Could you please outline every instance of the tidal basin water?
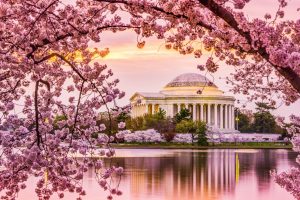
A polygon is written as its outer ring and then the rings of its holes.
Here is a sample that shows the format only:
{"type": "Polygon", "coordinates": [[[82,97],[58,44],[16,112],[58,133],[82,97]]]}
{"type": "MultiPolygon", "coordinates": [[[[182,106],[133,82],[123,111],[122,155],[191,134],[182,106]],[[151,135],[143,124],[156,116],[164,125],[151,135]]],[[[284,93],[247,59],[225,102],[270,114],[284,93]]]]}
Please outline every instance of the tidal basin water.
{"type": "MultiPolygon", "coordinates": [[[[216,150],[173,150],[151,149],[116,149],[117,155],[113,162],[125,168],[125,174],[122,179],[120,187],[124,195],[114,198],[117,200],[220,200],[290,200],[294,199],[290,194],[276,184],[270,176],[269,171],[275,169],[280,172],[287,169],[292,166],[296,166],[295,159],[297,154],[289,150],[225,150],[220,149],[216,150]]],[[[86,175],[84,185],[88,195],[83,198],[89,200],[106,200],[107,193],[98,187],[96,182],[93,177],[93,173],[91,169],[86,175]]],[[[29,187],[29,188],[21,193],[18,199],[37,199],[33,190],[34,182],[29,187]]],[[[71,194],[67,194],[65,199],[70,200],[76,198],[71,194]]],[[[51,199],[58,199],[56,195],[51,199]]]]}

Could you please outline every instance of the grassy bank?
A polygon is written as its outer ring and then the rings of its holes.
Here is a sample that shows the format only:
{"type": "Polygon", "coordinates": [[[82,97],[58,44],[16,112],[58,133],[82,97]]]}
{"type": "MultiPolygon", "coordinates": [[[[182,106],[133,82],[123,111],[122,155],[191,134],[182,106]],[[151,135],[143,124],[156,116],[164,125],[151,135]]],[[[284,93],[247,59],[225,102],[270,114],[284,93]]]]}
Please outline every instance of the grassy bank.
{"type": "Polygon", "coordinates": [[[112,146],[115,148],[121,148],[152,149],[291,149],[293,145],[289,144],[287,145],[283,143],[277,143],[265,142],[259,143],[255,142],[251,142],[249,143],[232,143],[212,144],[208,146],[201,146],[189,144],[182,144],[162,143],[158,144],[142,143],[131,143],[113,144],[112,146]]]}

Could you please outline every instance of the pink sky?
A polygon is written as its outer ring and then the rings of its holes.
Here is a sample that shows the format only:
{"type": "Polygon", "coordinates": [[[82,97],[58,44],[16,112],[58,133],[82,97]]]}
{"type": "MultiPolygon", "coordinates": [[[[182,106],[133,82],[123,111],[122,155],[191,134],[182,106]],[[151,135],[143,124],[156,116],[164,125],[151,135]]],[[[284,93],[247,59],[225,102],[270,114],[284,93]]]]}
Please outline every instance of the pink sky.
{"type": "MultiPolygon", "coordinates": [[[[100,48],[109,47],[111,52],[107,58],[100,60],[100,63],[105,64],[112,68],[115,75],[120,81],[119,88],[126,92],[125,98],[118,102],[122,105],[129,103],[129,99],[132,94],[137,91],[152,92],[158,92],[170,81],[178,75],[182,73],[199,72],[196,68],[197,64],[202,64],[206,58],[196,59],[192,56],[181,56],[178,52],[165,50],[164,46],[164,42],[154,39],[146,39],[146,46],[142,49],[138,49],[136,46],[136,35],[130,31],[113,34],[109,32],[102,35],[100,43],[91,45],[100,48]]],[[[253,0],[245,8],[248,18],[258,17],[261,18],[267,12],[273,15],[277,9],[278,5],[277,0],[253,0]]],[[[214,80],[217,86],[228,94],[228,90],[230,89],[230,85],[226,85],[224,79],[232,71],[232,67],[223,65],[218,72],[214,74],[214,80]]],[[[281,105],[273,114],[284,116],[288,116],[291,114],[296,114],[300,108],[300,101],[298,101],[290,106],[281,105]]],[[[296,19],[299,14],[295,9],[300,8],[300,0],[288,0],[289,4],[286,10],[286,18],[291,19],[296,19]]],[[[242,102],[245,102],[246,97],[241,95],[236,95],[234,96],[242,102]]],[[[253,109],[254,107],[253,103],[249,103],[246,107],[253,109]]],[[[208,78],[213,79],[209,75],[208,78]]],[[[70,2],[73,0],[66,0],[70,2]]]]}

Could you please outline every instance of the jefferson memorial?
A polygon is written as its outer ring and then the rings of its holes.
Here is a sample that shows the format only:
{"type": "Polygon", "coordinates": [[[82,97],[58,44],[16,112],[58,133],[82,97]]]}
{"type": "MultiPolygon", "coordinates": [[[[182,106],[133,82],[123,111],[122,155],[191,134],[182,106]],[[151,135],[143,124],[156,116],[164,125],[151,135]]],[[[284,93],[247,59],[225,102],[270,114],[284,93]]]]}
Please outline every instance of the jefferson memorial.
{"type": "Polygon", "coordinates": [[[235,98],[231,96],[226,96],[223,91],[219,90],[218,87],[205,77],[196,73],[186,73],[178,76],[170,82],[158,93],[136,92],[130,99],[132,109],[131,112],[131,116],[134,117],[142,116],[146,114],[152,114],[156,112],[160,109],[166,110],[166,115],[173,118],[181,109],[185,108],[189,109],[192,114],[193,121],[199,120],[204,121],[210,126],[224,132],[234,132],[234,119],[235,121],[234,112],[234,106],[235,98]]]}

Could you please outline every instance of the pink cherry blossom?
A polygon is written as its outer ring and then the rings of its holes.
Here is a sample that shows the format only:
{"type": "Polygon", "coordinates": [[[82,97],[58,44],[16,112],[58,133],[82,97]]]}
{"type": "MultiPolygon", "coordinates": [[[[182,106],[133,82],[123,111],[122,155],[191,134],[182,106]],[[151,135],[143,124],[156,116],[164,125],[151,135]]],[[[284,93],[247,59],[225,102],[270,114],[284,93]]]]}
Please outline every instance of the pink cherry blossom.
{"type": "MultiPolygon", "coordinates": [[[[143,48],[147,43],[147,38],[152,37],[165,40],[165,48],[175,50],[182,54],[193,54],[197,58],[201,58],[203,52],[209,52],[210,56],[206,62],[201,63],[199,69],[215,73],[219,68],[218,62],[223,62],[235,68],[235,72],[226,81],[233,85],[232,92],[248,95],[249,101],[260,99],[272,101],[273,96],[280,98],[287,104],[294,102],[300,98],[300,20],[285,19],[286,0],[278,0],[278,8],[276,13],[266,14],[264,18],[249,19],[244,8],[250,0],[200,0],[196,1],[150,0],[78,0],[73,4],[60,0],[0,0],[0,127],[1,168],[0,173],[0,191],[3,191],[3,199],[16,199],[19,191],[26,188],[26,182],[30,176],[37,176],[36,194],[39,199],[48,199],[55,194],[62,198],[67,191],[76,192],[80,200],[86,193],[82,186],[83,174],[90,165],[103,168],[95,173],[99,186],[108,191],[108,198],[122,194],[117,187],[102,183],[116,174],[114,166],[105,167],[98,162],[104,155],[110,158],[115,155],[109,144],[115,137],[105,135],[104,131],[111,132],[110,128],[99,122],[99,112],[104,109],[107,116],[111,118],[118,114],[117,100],[126,94],[118,88],[119,79],[112,79],[113,72],[104,64],[93,61],[95,56],[106,57],[110,52],[109,48],[97,49],[90,49],[88,44],[101,42],[103,31],[109,31],[114,33],[130,29],[137,34],[137,48],[143,48]],[[21,114],[15,112],[17,106],[21,107],[21,114]],[[68,155],[82,154],[80,159],[68,155]],[[16,104],[24,98],[24,105],[16,104]],[[97,152],[99,146],[107,150],[97,152]]],[[[133,132],[119,132],[116,137],[121,137],[128,142],[164,142],[162,135],[154,130],[146,130],[133,132]]],[[[296,169],[279,177],[276,181],[299,199],[299,174],[296,169]]],[[[299,151],[299,129],[295,125],[288,129],[293,135],[294,150],[299,151]]],[[[293,123],[299,126],[296,116],[293,123]]],[[[180,138],[178,140],[189,140],[180,138]]]]}
{"type": "Polygon", "coordinates": [[[120,129],[124,129],[126,125],[125,122],[121,122],[119,123],[118,124],[118,128],[120,129]]]}
{"type": "MultiPolygon", "coordinates": [[[[272,171],[271,173],[275,179],[275,180],[280,186],[284,188],[289,192],[293,194],[293,195],[296,199],[300,199],[300,192],[299,188],[300,176],[300,166],[297,166],[298,167],[294,167],[287,171],[278,174],[276,171],[272,171]]],[[[278,118],[277,120],[279,124],[284,127],[288,130],[288,132],[292,137],[291,141],[293,145],[293,150],[299,153],[300,151],[300,117],[292,115],[290,118],[291,124],[286,125],[284,122],[284,118],[278,118]]],[[[296,157],[296,162],[300,165],[300,155],[298,155],[297,159],[296,157]]]]}

